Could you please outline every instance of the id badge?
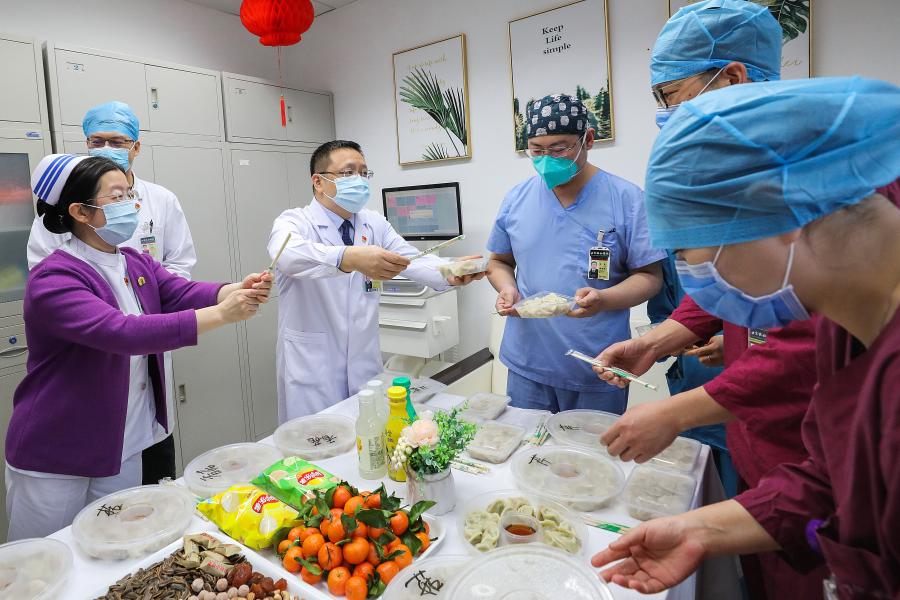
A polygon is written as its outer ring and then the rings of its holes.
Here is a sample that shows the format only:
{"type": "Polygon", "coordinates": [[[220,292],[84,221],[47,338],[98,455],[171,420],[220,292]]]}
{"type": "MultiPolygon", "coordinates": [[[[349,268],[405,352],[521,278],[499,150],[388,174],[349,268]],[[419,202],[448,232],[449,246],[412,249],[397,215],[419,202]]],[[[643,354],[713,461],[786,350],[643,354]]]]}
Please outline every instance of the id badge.
{"type": "Polygon", "coordinates": [[[589,250],[588,279],[593,280],[600,280],[609,281],[609,268],[611,252],[607,247],[594,247],[589,250]]]}
{"type": "Polygon", "coordinates": [[[767,329],[761,328],[754,329],[748,329],[748,348],[757,345],[766,343],[767,339],[767,329]]]}
{"type": "Polygon", "coordinates": [[[142,252],[150,254],[153,258],[158,260],[158,249],[155,235],[148,235],[150,236],[141,237],[140,241],[142,250],[142,252]]]}
{"type": "Polygon", "coordinates": [[[377,293],[381,292],[382,288],[382,281],[378,280],[373,280],[365,277],[365,293],[377,293]]]}

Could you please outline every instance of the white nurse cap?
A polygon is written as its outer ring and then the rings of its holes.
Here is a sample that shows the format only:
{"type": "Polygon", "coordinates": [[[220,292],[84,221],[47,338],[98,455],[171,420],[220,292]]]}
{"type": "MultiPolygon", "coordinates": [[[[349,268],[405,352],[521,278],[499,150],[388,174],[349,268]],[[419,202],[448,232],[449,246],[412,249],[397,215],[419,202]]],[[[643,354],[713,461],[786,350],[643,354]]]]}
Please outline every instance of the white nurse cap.
{"type": "Polygon", "coordinates": [[[51,154],[43,158],[33,172],[31,180],[31,184],[34,195],[48,204],[54,206],[59,202],[60,193],[73,169],[81,161],[90,157],[87,156],[79,156],[68,154],[51,154]]]}

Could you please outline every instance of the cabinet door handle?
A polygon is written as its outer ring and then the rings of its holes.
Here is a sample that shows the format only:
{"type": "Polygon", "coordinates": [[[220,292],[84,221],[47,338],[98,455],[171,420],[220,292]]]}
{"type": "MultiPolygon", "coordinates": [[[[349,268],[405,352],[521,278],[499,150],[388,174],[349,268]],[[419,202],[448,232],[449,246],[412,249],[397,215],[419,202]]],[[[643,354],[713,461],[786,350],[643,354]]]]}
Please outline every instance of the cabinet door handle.
{"type": "Polygon", "coordinates": [[[0,357],[7,358],[11,358],[20,356],[28,351],[28,346],[19,346],[17,347],[12,347],[0,350],[0,357]]]}
{"type": "Polygon", "coordinates": [[[184,404],[187,402],[186,389],[186,384],[179,384],[177,387],[177,392],[176,396],[179,403],[184,404]]]}
{"type": "Polygon", "coordinates": [[[292,107],[289,105],[287,105],[287,121],[291,123],[293,122],[292,115],[292,107]]]}
{"type": "Polygon", "coordinates": [[[151,105],[153,109],[159,109],[159,99],[158,88],[154,87],[150,87],[151,101],[151,105]]]}

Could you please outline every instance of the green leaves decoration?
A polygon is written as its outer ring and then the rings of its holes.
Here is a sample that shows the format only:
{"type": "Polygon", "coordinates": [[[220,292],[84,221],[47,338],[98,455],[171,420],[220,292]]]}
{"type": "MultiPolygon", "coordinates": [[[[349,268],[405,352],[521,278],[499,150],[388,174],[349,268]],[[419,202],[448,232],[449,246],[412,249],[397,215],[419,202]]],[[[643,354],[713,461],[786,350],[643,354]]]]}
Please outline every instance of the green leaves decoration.
{"type": "Polygon", "coordinates": [[[782,28],[782,40],[783,44],[795,39],[807,31],[810,14],[810,0],[756,0],[756,3],[768,8],[782,28]]]}
{"type": "MultiPolygon", "coordinates": [[[[442,89],[435,74],[416,67],[413,72],[403,78],[399,93],[401,101],[423,111],[443,129],[447,135],[456,157],[463,157],[463,153],[454,140],[451,133],[463,144],[463,151],[467,143],[466,108],[463,90],[459,88],[442,89]]],[[[438,160],[451,157],[443,145],[431,143],[423,156],[423,160],[438,160]]]]}

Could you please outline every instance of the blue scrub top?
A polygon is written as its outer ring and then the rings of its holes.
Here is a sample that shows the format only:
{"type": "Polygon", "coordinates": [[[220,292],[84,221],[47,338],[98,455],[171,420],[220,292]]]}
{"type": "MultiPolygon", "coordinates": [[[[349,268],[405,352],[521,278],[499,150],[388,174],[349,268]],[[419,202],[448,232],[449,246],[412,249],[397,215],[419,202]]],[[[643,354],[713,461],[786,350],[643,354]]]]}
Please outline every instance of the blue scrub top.
{"type": "MultiPolygon", "coordinates": [[[[665,252],[651,248],[642,191],[635,184],[600,170],[581,190],[574,204],[564,209],[554,194],[537,175],[511,189],[502,203],[487,245],[489,252],[500,254],[513,254],[517,265],[516,280],[520,294],[524,297],[540,292],[554,292],[571,296],[581,287],[607,288],[622,282],[634,270],[666,258],[665,252]],[[589,249],[597,245],[599,231],[605,232],[602,245],[611,250],[609,281],[587,279],[589,249]]],[[[530,380],[559,388],[576,391],[606,391],[614,389],[597,378],[588,365],[565,356],[566,350],[575,349],[595,355],[613,343],[630,338],[629,313],[628,309],[601,313],[591,318],[507,319],[499,358],[509,369],[530,380]]]]}

